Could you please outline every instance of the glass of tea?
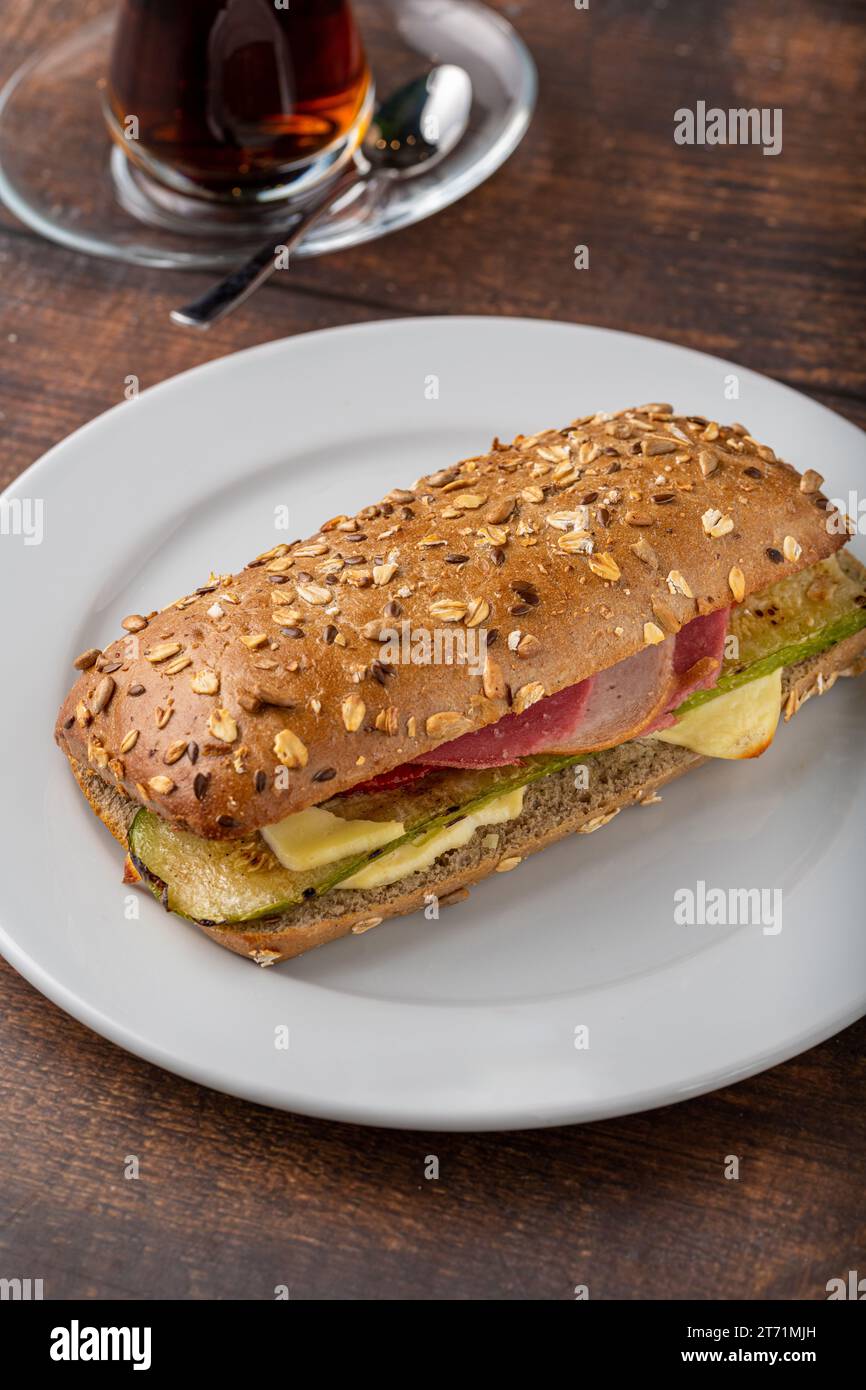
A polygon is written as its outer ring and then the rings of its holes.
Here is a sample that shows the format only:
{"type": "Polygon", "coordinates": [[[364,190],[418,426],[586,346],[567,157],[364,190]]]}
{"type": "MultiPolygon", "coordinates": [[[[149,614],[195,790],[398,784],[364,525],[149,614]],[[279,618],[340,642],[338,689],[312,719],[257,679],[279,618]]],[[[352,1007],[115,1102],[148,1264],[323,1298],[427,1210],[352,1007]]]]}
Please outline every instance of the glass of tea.
{"type": "Polygon", "coordinates": [[[364,134],[373,108],[373,83],[349,0],[120,0],[103,103],[111,134],[137,172],[165,190],[208,204],[264,204],[304,194],[348,159],[364,134]]]}

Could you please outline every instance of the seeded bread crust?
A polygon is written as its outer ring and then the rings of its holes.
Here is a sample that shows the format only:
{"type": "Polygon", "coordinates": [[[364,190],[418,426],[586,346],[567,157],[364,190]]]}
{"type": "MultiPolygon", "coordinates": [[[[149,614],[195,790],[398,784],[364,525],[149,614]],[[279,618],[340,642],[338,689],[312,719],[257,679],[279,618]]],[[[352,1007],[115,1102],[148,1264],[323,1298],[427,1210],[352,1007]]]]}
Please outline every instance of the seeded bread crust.
{"type": "Polygon", "coordinates": [[[847,537],[827,528],[828,512],[816,472],[801,476],[738,425],[724,426],[656,405],[596,416],[505,445],[431,475],[352,516],[333,517],[308,541],[275,546],[236,576],[216,576],[162,612],[125,619],[126,637],[78,659],[85,668],[61,708],[55,736],[66,753],[126,796],[153,809],[171,824],[210,838],[239,838],[623,660],[689,621],[763,589],[835,552],[847,537]],[[463,665],[383,664],[378,634],[405,621],[411,631],[488,632],[484,676],[463,665]]]}
{"type": "MultiPolygon", "coordinates": [[[[201,927],[213,941],[264,966],[290,959],[350,933],[360,934],[390,917],[410,913],[424,906],[429,894],[436,894],[442,907],[466,897],[470,886],[497,870],[503,870],[571,833],[586,834],[602,827],[627,806],[649,801],[662,786],[707,760],[685,749],[647,739],[639,739],[594,756],[589,788],[576,790],[573,769],[567,769],[527,786],[521,817],[491,830],[481,828],[467,845],[444,856],[428,869],[387,887],[369,890],[335,890],[324,898],[307,902],[280,917],[251,925],[250,929],[201,927]],[[495,833],[495,847],[487,838],[495,833]]],[[[827,651],[783,672],[783,709],[786,722],[813,696],[827,693],[839,677],[857,676],[866,669],[866,628],[827,651]]],[[[130,825],[140,807],[72,760],[72,769],[91,806],[125,848],[130,825]]]]}

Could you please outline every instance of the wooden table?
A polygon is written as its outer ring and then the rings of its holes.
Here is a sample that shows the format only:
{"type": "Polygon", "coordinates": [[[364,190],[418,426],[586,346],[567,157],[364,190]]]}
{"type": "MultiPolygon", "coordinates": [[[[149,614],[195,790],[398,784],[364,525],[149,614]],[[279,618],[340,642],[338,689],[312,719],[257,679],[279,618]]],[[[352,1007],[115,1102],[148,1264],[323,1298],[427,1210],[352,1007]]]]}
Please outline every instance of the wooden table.
{"type": "MultiPolygon", "coordinates": [[[[278,1114],[201,1089],[138,1061],[70,1020],[2,965],[0,1180],[3,1231],[0,1276],[45,1277],[47,1297],[268,1298],[284,1282],[298,1298],[567,1298],[584,1282],[593,1298],[742,1297],[823,1298],[827,1279],[866,1266],[866,1022],[754,1080],[663,1111],[580,1128],[481,1136],[381,1132],[278,1114]],[[741,1156],[740,1181],[725,1181],[722,1166],[730,1153],[741,1156]],[[427,1154],[440,1156],[440,1181],[424,1181],[427,1154]],[[126,1155],[140,1158],[140,1180],[124,1180],[126,1155]]],[[[391,240],[303,266],[289,285],[273,283],[248,308],[203,338],[170,326],[168,308],[204,281],[88,259],[48,245],[7,217],[0,217],[0,484],[5,484],[55,442],[119,400],[130,372],[143,387],[236,348],[328,325],[428,313],[523,314],[593,323],[674,340],[737,360],[799,388],[866,426],[863,243],[866,26],[857,0],[609,0],[578,12],[565,0],[501,4],[529,41],[540,69],[541,103],[527,139],[506,168],[463,203],[391,240]],[[673,110],[700,100],[722,106],[767,105],[784,111],[784,151],[775,159],[754,148],[679,148],[672,141],[673,110]],[[590,246],[590,271],[575,271],[573,247],[590,246]]],[[[19,0],[0,15],[1,74],[102,4],[19,0]]]]}

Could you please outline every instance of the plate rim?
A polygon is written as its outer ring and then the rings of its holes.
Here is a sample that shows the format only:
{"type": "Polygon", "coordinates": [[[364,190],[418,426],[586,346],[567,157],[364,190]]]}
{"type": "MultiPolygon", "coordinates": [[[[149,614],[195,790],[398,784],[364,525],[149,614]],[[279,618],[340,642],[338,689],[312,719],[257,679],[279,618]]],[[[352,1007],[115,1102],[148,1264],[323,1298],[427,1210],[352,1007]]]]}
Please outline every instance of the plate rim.
{"type": "Polygon", "coordinates": [[[675,1095],[662,1082],[639,1094],[613,1103],[602,1101],[584,1104],[577,1114],[575,1100],[547,1105],[535,1114],[525,1101],[518,1111],[487,1112],[472,1119],[446,1115],[422,1105],[407,1107],[405,1097],[398,1102],[378,1102],[375,1114],[363,1104],[329,1101],[320,1106],[305,1099],[301,1102],[266,1085],[245,1081],[243,1089],[227,1083],[216,1068],[180,1063],[159,1046],[123,1028],[98,1009],[87,1004],[22,954],[0,921],[0,954],[22,977],[64,1013],[132,1056],[182,1079],[251,1104],[326,1121],[381,1129],[444,1133],[501,1133],[579,1125],[647,1113],[698,1098],[765,1072],[827,1041],[866,1015],[864,1007],[843,1010],[830,1021],[797,1035],[783,1046],[735,1067],[718,1067],[694,1085],[680,1088],[675,1095]]]}

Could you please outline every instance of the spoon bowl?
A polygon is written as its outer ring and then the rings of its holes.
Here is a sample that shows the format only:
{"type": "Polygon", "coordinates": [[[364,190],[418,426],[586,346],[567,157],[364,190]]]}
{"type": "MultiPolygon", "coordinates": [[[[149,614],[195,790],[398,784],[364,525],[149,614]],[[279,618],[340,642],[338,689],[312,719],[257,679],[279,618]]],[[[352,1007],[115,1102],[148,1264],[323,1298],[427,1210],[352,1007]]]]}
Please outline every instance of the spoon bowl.
{"type": "Polygon", "coordinates": [[[468,74],[456,65],[444,64],[435,68],[425,76],[414,80],[385,100],[375,113],[361,148],[373,171],[381,176],[403,178],[427,171],[433,163],[445,158],[456,146],[467,128],[472,102],[472,87],[468,74]]]}

